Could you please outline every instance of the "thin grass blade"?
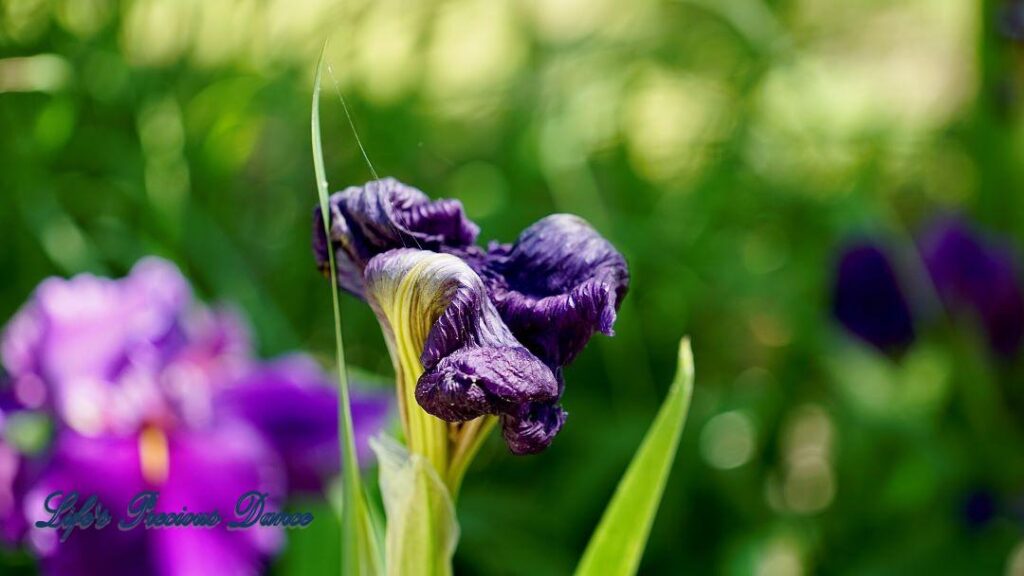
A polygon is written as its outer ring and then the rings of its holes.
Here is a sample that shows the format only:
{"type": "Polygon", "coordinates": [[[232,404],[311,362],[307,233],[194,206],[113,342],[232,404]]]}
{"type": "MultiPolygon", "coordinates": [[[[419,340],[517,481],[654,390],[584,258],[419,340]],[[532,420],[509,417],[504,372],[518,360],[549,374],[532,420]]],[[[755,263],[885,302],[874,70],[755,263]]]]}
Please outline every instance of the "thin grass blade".
{"type": "MultiPolygon", "coordinates": [[[[347,576],[375,575],[380,573],[379,551],[369,514],[369,506],[364,497],[356,454],[354,434],[341,323],[341,316],[334,250],[328,250],[332,296],[339,390],[339,433],[343,474],[342,523],[342,575],[347,576]]],[[[324,68],[327,43],[325,42],[319,57],[313,89],[311,116],[311,131],[313,160],[320,208],[325,235],[329,238],[329,191],[324,164],[320,125],[319,105],[322,75],[324,68]]]]}

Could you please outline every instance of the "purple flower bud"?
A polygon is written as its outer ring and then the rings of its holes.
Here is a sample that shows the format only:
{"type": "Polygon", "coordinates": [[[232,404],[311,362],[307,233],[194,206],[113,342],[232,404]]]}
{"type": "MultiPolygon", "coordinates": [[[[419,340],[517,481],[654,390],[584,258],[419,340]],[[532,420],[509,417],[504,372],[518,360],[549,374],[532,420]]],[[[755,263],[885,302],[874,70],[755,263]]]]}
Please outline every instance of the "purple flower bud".
{"type": "Polygon", "coordinates": [[[894,268],[889,258],[880,246],[866,242],[851,244],[841,254],[838,265],[833,296],[833,315],[851,333],[882,351],[888,353],[899,353],[912,343],[915,333],[910,307],[901,288],[894,268]]]}

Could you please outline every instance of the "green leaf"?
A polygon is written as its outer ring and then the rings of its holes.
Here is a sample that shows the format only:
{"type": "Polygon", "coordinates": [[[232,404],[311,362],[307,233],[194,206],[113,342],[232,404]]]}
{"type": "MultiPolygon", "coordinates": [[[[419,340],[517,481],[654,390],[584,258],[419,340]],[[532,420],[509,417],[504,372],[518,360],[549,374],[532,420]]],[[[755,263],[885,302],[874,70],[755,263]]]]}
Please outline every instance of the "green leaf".
{"type": "Polygon", "coordinates": [[[636,573],[657,511],[678,446],[689,408],[694,376],[693,358],[688,338],[684,338],[680,344],[677,372],[663,405],[618,486],[614,495],[590,541],[576,572],[577,576],[610,576],[631,575],[636,573]]]}
{"type": "Polygon", "coordinates": [[[428,576],[451,576],[451,562],[460,535],[453,501],[445,483],[430,462],[422,455],[410,452],[395,440],[382,436],[371,440],[371,445],[377,455],[380,471],[380,488],[387,518],[386,559],[387,575],[394,576],[413,574],[428,576]]]}
{"type": "MultiPolygon", "coordinates": [[[[346,576],[376,575],[380,573],[379,552],[369,512],[370,508],[364,497],[356,454],[354,435],[341,324],[341,317],[334,250],[328,250],[331,282],[339,389],[339,431],[343,477],[342,522],[342,574],[346,576]]],[[[325,235],[329,238],[329,209],[328,184],[324,166],[319,114],[319,101],[327,43],[325,42],[319,56],[313,90],[311,116],[311,130],[313,159],[320,207],[325,235]]]]}

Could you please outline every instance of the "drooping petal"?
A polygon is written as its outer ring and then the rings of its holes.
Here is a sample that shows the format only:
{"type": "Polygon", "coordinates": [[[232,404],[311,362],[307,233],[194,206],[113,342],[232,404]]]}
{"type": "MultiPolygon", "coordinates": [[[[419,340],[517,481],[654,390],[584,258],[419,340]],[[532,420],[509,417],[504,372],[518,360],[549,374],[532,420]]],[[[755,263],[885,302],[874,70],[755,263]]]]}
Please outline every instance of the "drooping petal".
{"type": "Polygon", "coordinates": [[[531,351],[553,368],[567,365],[580,353],[595,332],[612,335],[617,311],[628,290],[629,274],[625,259],[614,247],[583,219],[573,215],[555,213],[529,226],[511,246],[492,245],[484,258],[476,258],[467,250],[467,259],[481,274],[501,316],[518,339],[531,351]]]}
{"type": "Polygon", "coordinates": [[[339,285],[357,296],[363,297],[362,271],[373,256],[392,249],[405,247],[434,250],[443,246],[464,247],[473,244],[479,231],[478,227],[465,216],[460,201],[447,199],[432,201],[421,190],[402,184],[391,177],[369,182],[361,187],[351,187],[332,195],[330,199],[330,239],[325,238],[319,208],[314,211],[313,228],[313,248],[318,266],[323,273],[328,273],[328,250],[331,246],[335,251],[339,285]]]}
{"type": "Polygon", "coordinates": [[[509,347],[471,347],[461,348],[443,358],[420,378],[416,391],[417,402],[429,412],[447,421],[466,421],[485,414],[515,412],[519,405],[535,400],[553,400],[557,395],[557,388],[551,387],[551,371],[527,350],[519,346],[509,347]]]}
{"type": "Polygon", "coordinates": [[[557,383],[552,372],[518,342],[499,317],[479,277],[463,262],[454,256],[425,251],[401,249],[389,252],[374,258],[366,269],[367,292],[375,312],[392,331],[407,330],[413,335],[413,345],[424,370],[416,388],[416,400],[428,413],[450,421],[464,421],[486,414],[502,413],[527,400],[546,401],[557,397],[557,383]],[[400,314],[396,308],[411,302],[413,308],[400,314]],[[410,325],[396,325],[393,318],[407,318],[410,325]]]}
{"type": "Polygon", "coordinates": [[[890,353],[902,351],[914,340],[915,332],[910,307],[901,288],[894,268],[887,254],[877,245],[866,242],[852,244],[844,250],[839,259],[833,296],[833,314],[840,323],[853,334],[884,352],[890,353]]]}
{"type": "Polygon", "coordinates": [[[514,454],[530,454],[539,452],[545,449],[563,426],[568,414],[557,404],[532,403],[521,406],[518,411],[502,416],[502,433],[507,445],[514,454]]]}
{"type": "MultiPolygon", "coordinates": [[[[293,355],[254,370],[234,385],[220,393],[215,400],[219,418],[239,418],[253,425],[285,461],[290,491],[322,491],[329,479],[339,471],[338,420],[338,395],[314,360],[304,355],[293,355]]],[[[365,462],[371,455],[368,443],[369,437],[379,432],[386,423],[391,404],[385,395],[353,390],[350,398],[359,460],[365,462]]]]}
{"type": "Polygon", "coordinates": [[[990,346],[995,352],[1004,356],[1014,355],[1024,341],[1024,288],[1014,255],[1010,250],[980,236],[961,219],[947,218],[938,221],[927,229],[920,242],[922,256],[936,289],[946,306],[955,313],[971,312],[977,316],[986,333],[990,346]]]}

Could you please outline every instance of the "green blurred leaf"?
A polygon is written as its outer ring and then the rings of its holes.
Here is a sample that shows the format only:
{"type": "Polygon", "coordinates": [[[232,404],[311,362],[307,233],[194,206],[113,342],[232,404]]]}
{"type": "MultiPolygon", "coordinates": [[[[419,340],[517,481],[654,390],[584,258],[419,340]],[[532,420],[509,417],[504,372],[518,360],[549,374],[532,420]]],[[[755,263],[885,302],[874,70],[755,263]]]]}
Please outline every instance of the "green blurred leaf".
{"type": "Polygon", "coordinates": [[[459,528],[452,499],[444,482],[427,459],[417,454],[410,454],[407,449],[390,438],[382,436],[371,440],[371,444],[377,455],[380,468],[380,487],[387,517],[386,564],[388,574],[398,576],[409,574],[430,575],[448,575],[452,574],[451,563],[459,536],[459,528]]]}
{"type": "Polygon", "coordinates": [[[693,360],[688,337],[680,342],[677,373],[665,401],[621,481],[592,538],[576,571],[576,576],[607,575],[630,575],[636,572],[671,469],[689,408],[694,376],[693,360]]]}

